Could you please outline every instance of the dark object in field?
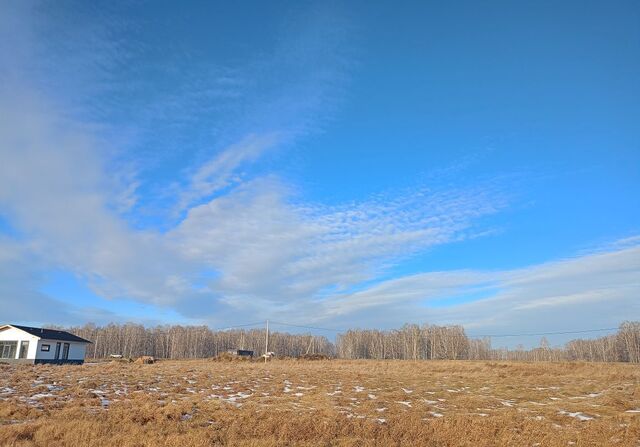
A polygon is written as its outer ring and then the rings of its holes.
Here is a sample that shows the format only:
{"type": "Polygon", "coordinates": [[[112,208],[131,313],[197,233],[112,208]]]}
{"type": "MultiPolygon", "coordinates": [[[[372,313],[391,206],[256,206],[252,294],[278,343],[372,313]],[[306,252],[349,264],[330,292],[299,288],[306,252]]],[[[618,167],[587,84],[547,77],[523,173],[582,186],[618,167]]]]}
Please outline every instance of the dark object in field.
{"type": "Polygon", "coordinates": [[[230,354],[234,356],[243,357],[253,357],[254,353],[254,351],[250,350],[236,349],[232,349],[227,351],[230,354]]]}
{"type": "Polygon", "coordinates": [[[154,357],[150,356],[142,356],[135,360],[135,363],[140,364],[153,364],[156,362],[155,361],[154,357]]]}

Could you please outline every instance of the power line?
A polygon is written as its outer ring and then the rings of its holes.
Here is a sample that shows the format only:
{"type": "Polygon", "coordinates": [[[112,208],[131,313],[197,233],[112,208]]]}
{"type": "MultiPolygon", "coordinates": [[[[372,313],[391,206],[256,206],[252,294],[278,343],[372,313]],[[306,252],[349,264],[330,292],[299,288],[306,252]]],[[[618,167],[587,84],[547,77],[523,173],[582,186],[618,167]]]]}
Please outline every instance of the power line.
{"type": "Polygon", "coordinates": [[[576,334],[583,333],[600,332],[607,331],[618,330],[618,328],[604,328],[600,329],[594,329],[574,331],[543,332],[537,333],[506,334],[475,334],[477,335],[468,334],[469,337],[479,338],[482,337],[493,337],[497,338],[502,337],[510,337],[533,336],[555,335],[576,334]]]}
{"type": "MultiPolygon", "coordinates": [[[[509,334],[479,334],[475,335],[467,334],[471,337],[477,338],[484,337],[494,337],[498,338],[503,337],[516,337],[533,336],[556,335],[576,334],[583,333],[610,331],[618,330],[618,328],[602,328],[598,329],[594,329],[571,331],[561,331],[549,332],[531,333],[509,334]]],[[[274,324],[295,327],[309,329],[321,330],[335,332],[347,332],[347,330],[341,329],[333,329],[310,326],[270,321],[274,324]]]]}
{"type": "Polygon", "coordinates": [[[278,322],[270,320],[271,324],[286,326],[309,329],[327,331],[340,333],[338,332],[346,332],[345,330],[341,329],[334,329],[318,327],[301,325],[297,325],[293,324],[278,322]]]}
{"type": "Polygon", "coordinates": [[[224,331],[225,330],[236,328],[246,327],[253,326],[263,325],[265,321],[259,321],[261,322],[257,322],[244,324],[229,326],[221,328],[212,328],[212,330],[224,331]]]}
{"type": "MultiPolygon", "coordinates": [[[[544,336],[549,335],[562,335],[588,333],[611,331],[613,331],[620,329],[616,327],[614,328],[605,328],[581,330],[569,331],[555,331],[549,332],[527,333],[495,334],[466,334],[470,337],[476,338],[489,337],[495,338],[510,337],[544,336]]],[[[269,320],[270,323],[275,325],[315,330],[325,331],[337,333],[349,331],[347,329],[343,329],[327,328],[315,326],[293,324],[269,320]]],[[[253,326],[259,326],[264,325],[264,321],[237,325],[214,329],[215,330],[225,330],[229,329],[253,326]]]]}

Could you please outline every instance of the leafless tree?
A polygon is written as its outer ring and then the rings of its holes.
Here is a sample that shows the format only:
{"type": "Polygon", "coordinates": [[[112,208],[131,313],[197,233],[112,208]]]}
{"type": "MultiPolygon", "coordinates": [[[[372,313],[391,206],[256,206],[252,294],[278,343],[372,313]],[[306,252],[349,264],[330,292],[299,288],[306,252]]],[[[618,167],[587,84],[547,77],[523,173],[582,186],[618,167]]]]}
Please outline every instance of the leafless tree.
{"type": "MultiPolygon", "coordinates": [[[[490,338],[470,339],[461,326],[445,326],[408,324],[399,329],[387,330],[365,329],[351,329],[337,336],[335,346],[326,337],[308,334],[292,334],[280,332],[270,332],[269,348],[279,356],[294,357],[315,353],[349,359],[393,359],[414,360],[447,359],[547,361],[640,362],[640,322],[627,321],[621,324],[617,333],[593,339],[573,339],[563,347],[551,347],[545,337],[541,339],[539,347],[526,350],[521,344],[516,349],[492,348],[490,338]]],[[[111,324],[100,327],[93,324],[67,329],[72,332],[93,342],[88,348],[87,358],[103,358],[115,353],[128,357],[151,355],[155,357],[176,359],[213,357],[230,349],[248,349],[260,354],[264,351],[265,333],[264,329],[214,331],[205,326],[159,326],[148,328],[138,324],[129,323],[121,325],[111,324]]]]}

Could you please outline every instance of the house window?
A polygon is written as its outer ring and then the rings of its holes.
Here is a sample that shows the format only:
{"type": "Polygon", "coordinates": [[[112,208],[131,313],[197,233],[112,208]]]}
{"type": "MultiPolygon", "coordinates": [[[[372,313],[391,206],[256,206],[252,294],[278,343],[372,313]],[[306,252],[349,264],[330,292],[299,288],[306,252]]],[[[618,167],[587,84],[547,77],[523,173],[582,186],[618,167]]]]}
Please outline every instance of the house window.
{"type": "Polygon", "coordinates": [[[0,358],[7,359],[15,359],[17,346],[18,341],[0,341],[0,358]]]}
{"type": "Polygon", "coordinates": [[[41,347],[41,351],[48,352],[50,351],[50,345],[48,344],[42,344],[41,347]]]}
{"type": "Polygon", "coordinates": [[[20,347],[20,351],[19,358],[22,359],[26,359],[27,357],[29,346],[29,341],[22,341],[20,347]]]}

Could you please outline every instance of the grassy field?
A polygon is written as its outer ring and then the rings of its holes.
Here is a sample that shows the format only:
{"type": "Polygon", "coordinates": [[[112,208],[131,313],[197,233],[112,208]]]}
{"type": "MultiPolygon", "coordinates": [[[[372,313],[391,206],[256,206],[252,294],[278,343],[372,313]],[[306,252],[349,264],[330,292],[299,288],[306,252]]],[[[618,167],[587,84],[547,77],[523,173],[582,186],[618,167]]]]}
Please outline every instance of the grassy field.
{"type": "Polygon", "coordinates": [[[513,446],[640,446],[640,367],[624,364],[546,363],[507,363],[456,361],[275,361],[267,363],[196,361],[165,361],[150,365],[105,362],[78,366],[0,366],[0,443],[4,446],[261,446],[289,445],[318,446],[371,446],[375,445],[476,446],[508,445],[513,446]]]}

